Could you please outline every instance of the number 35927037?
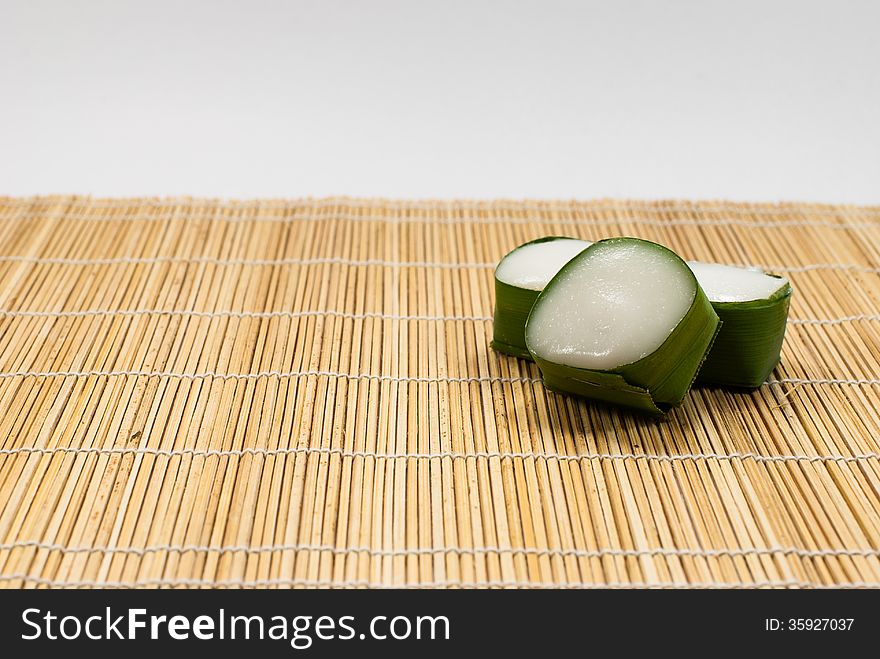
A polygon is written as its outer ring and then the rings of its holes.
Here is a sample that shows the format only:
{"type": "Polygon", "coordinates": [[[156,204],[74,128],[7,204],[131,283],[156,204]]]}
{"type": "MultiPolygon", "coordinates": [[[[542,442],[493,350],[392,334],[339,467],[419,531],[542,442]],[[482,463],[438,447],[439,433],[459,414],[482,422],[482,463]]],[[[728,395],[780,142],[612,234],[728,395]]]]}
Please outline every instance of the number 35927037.
{"type": "Polygon", "coordinates": [[[854,618],[790,618],[786,619],[768,618],[765,621],[765,630],[770,631],[848,631],[852,629],[854,622],[854,618]]]}

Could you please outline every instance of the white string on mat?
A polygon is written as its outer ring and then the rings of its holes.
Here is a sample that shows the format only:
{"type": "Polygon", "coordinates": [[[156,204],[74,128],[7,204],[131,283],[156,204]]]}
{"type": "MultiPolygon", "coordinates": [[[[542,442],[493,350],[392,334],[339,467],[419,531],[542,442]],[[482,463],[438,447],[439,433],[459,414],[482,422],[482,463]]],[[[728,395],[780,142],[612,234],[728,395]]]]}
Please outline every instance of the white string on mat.
{"type": "MultiPolygon", "coordinates": [[[[373,374],[353,374],[321,370],[285,371],[276,370],[245,373],[236,373],[213,371],[190,373],[168,371],[140,370],[28,371],[14,371],[0,372],[0,379],[22,377],[146,377],[173,378],[193,380],[203,379],[250,380],[265,378],[309,377],[326,377],[343,378],[351,380],[369,380],[393,382],[438,383],[538,383],[542,379],[537,377],[514,377],[485,375],[475,376],[401,376],[373,374]]],[[[867,385],[880,385],[880,379],[792,378],[769,379],[764,384],[867,385]]]]}
{"type": "Polygon", "coordinates": [[[212,311],[143,309],[50,311],[10,310],[0,309],[0,316],[17,317],[63,317],[160,315],[229,318],[293,318],[330,316],[354,320],[373,319],[417,321],[491,321],[493,316],[461,315],[417,315],[391,314],[380,312],[369,312],[357,313],[332,310],[288,311],[232,311],[228,310],[212,311]]]}
{"type": "MultiPolygon", "coordinates": [[[[171,309],[95,309],[52,311],[34,310],[16,310],[0,309],[0,316],[12,317],[61,318],[71,318],[95,316],[140,316],[144,315],[189,316],[203,318],[239,318],[268,319],[272,318],[337,317],[353,320],[374,319],[412,321],[461,321],[480,322],[494,320],[491,315],[423,315],[393,314],[381,312],[347,312],[334,310],[280,311],[236,311],[228,310],[206,311],[171,309]]],[[[788,323],[794,325],[835,325],[863,321],[880,321],[880,315],[859,314],[835,318],[802,318],[788,319],[788,323]]]]}
{"type": "MultiPolygon", "coordinates": [[[[396,261],[383,259],[352,259],[341,257],[290,257],[271,259],[223,258],[203,256],[161,256],[139,257],[130,256],[95,258],[49,257],[30,255],[0,255],[0,262],[19,262],[37,264],[62,265],[77,265],[158,264],[162,263],[263,266],[306,265],[343,265],[355,267],[377,266],[392,268],[407,268],[407,267],[456,270],[473,269],[494,269],[497,264],[493,262],[396,261]]],[[[818,263],[798,266],[736,264],[736,267],[749,268],[758,268],[767,272],[786,273],[798,273],[825,270],[855,271],[869,273],[880,273],[880,267],[851,264],[818,263]]]]}
{"type": "Polygon", "coordinates": [[[770,379],[765,382],[767,384],[804,384],[827,385],[876,385],[880,384],[880,379],[858,379],[826,378],[813,379],[805,378],[783,378],[781,379],[770,379]]]}
{"type": "Polygon", "coordinates": [[[218,580],[185,578],[169,579],[145,579],[130,581],[102,581],[94,580],[62,581],[33,576],[21,573],[0,574],[0,581],[23,581],[56,588],[123,588],[175,586],[253,588],[276,586],[297,586],[321,588],[419,589],[424,588],[519,588],[552,589],[699,589],[778,588],[880,588],[880,583],[859,581],[831,585],[799,580],[762,580],[750,582],[669,582],[548,583],[512,580],[464,581],[440,581],[389,583],[375,582],[367,580],[351,580],[335,581],[286,578],[243,580],[218,580]]]}
{"type": "Polygon", "coordinates": [[[755,268],[759,268],[768,272],[783,273],[799,273],[820,270],[842,270],[855,271],[867,273],[880,273],[880,267],[868,266],[853,264],[808,264],[799,266],[792,266],[770,265],[766,266],[746,265],[741,265],[737,267],[755,268]]]}
{"type": "Polygon", "coordinates": [[[805,325],[809,324],[824,325],[835,325],[853,322],[868,321],[876,321],[880,320],[880,315],[872,314],[859,314],[855,315],[834,318],[827,318],[823,319],[817,318],[803,318],[789,319],[787,323],[795,325],[805,325]]]}
{"type": "Polygon", "coordinates": [[[31,548],[73,554],[86,554],[97,553],[134,555],[142,557],[154,553],[233,553],[262,554],[282,551],[327,552],[337,555],[364,554],[374,557],[392,557],[454,554],[463,555],[506,554],[545,557],[601,558],[606,556],[617,557],[734,557],[774,555],[793,556],[804,558],[841,557],[872,557],[880,555],[880,549],[824,549],[810,550],[793,547],[741,548],[664,548],[632,549],[603,548],[592,550],[583,549],[503,547],[448,547],[401,549],[379,549],[367,547],[338,547],[331,545],[299,544],[288,544],[257,546],[237,545],[220,546],[202,545],[153,545],[142,547],[129,547],[89,546],[73,547],[60,544],[35,541],[18,541],[0,545],[0,551],[31,548]]]}
{"type": "Polygon", "coordinates": [[[841,462],[848,463],[880,458],[880,452],[869,452],[851,455],[765,455],[752,452],[652,454],[597,452],[572,455],[546,452],[488,451],[382,452],[325,447],[289,447],[279,448],[247,447],[240,449],[207,449],[191,448],[165,449],[149,447],[88,447],[56,446],[52,447],[21,447],[0,449],[0,455],[50,455],[71,453],[90,455],[147,455],[159,457],[242,457],[247,455],[265,457],[293,455],[337,455],[343,458],[402,459],[428,460],[439,459],[540,459],[567,462],[579,462],[589,460],[642,460],[652,462],[670,463],[686,461],[729,460],[752,460],[763,463],[788,462],[800,463],[841,462]]]}
{"type": "MultiPolygon", "coordinates": [[[[605,226],[637,225],[646,226],[744,227],[769,229],[798,227],[803,228],[824,228],[840,230],[880,229],[880,222],[856,222],[845,220],[838,222],[815,220],[788,220],[764,221],[725,219],[682,219],[672,218],[655,220],[631,217],[617,217],[613,219],[584,218],[516,217],[501,215],[472,216],[460,215],[421,216],[403,215],[380,215],[340,212],[277,215],[269,214],[259,214],[235,216],[188,212],[182,215],[171,215],[167,216],[143,214],[127,215],[121,217],[88,215],[76,216],[69,211],[31,211],[8,219],[0,216],[0,221],[31,219],[65,220],[95,222],[162,222],[196,220],[230,223],[285,223],[339,221],[362,222],[377,222],[389,224],[421,224],[444,225],[472,224],[479,225],[499,224],[512,225],[605,226]]],[[[704,213],[705,209],[671,211],[660,209],[631,209],[610,207],[601,209],[570,209],[579,213],[611,213],[630,210],[646,214],[663,214],[671,212],[683,212],[704,213]]],[[[841,217],[842,213],[831,213],[827,215],[841,217]]]]}
{"type": "Polygon", "coordinates": [[[331,371],[314,370],[296,371],[267,371],[248,373],[233,373],[212,371],[195,373],[155,371],[119,370],[102,371],[98,369],[85,371],[24,371],[0,372],[0,378],[29,377],[115,377],[119,376],[146,377],[163,377],[196,380],[200,379],[249,380],[274,377],[278,378],[295,377],[331,377],[355,380],[371,380],[393,382],[439,383],[443,382],[454,383],[490,383],[494,382],[505,383],[539,383],[541,378],[493,376],[400,376],[369,374],[353,374],[331,371]]]}
{"type": "Polygon", "coordinates": [[[334,265],[429,268],[446,269],[481,269],[494,268],[496,264],[484,262],[462,262],[396,261],[377,259],[350,259],[339,257],[322,257],[306,258],[294,257],[275,259],[253,259],[235,258],[227,259],[203,256],[187,257],[168,256],[140,257],[75,258],[61,257],[43,257],[24,255],[0,255],[0,262],[19,262],[43,264],[70,265],[156,264],[163,263],[229,265],[275,266],[282,265],[334,265]]]}

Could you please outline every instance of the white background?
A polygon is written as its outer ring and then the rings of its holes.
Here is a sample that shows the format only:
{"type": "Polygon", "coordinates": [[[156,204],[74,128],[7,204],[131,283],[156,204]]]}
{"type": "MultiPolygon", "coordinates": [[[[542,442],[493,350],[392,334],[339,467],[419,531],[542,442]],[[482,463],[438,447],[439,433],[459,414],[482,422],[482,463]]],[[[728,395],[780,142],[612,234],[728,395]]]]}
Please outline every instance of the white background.
{"type": "Polygon", "coordinates": [[[333,1],[296,2],[179,0],[145,1],[0,0],[0,194],[87,193],[100,195],[183,194],[235,197],[345,194],[400,197],[711,198],[878,203],[880,197],[880,1],[689,1],[651,2],[333,1]]]}

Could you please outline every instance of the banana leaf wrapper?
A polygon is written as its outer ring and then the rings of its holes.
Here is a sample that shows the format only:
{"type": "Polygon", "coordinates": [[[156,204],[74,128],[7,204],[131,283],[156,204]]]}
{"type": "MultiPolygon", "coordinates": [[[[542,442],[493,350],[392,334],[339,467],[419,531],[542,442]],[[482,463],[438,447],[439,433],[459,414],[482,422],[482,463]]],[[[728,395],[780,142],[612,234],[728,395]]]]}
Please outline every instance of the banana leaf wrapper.
{"type": "MultiPolygon", "coordinates": [[[[681,403],[690,389],[723,324],[691,272],[696,290],[691,306],[664,342],[652,353],[634,362],[606,370],[596,370],[570,366],[544,359],[530,351],[533,359],[540,368],[545,386],[552,391],[580,396],[606,403],[623,406],[652,415],[661,416],[681,403]]],[[[560,270],[561,275],[571,262],[560,270]]],[[[659,249],[668,249],[653,243],[659,249]]],[[[552,287],[552,282],[544,290],[552,287]]]]}
{"type": "Polygon", "coordinates": [[[763,383],[779,361],[786,328],[792,290],[790,283],[786,285],[767,299],[742,302],[715,302],[713,307],[724,324],[698,375],[697,384],[710,384],[743,388],[757,388],[763,383]]]}
{"type": "MultiPolygon", "coordinates": [[[[495,306],[493,320],[493,339],[490,346],[495,350],[516,357],[532,361],[532,357],[527,348],[525,338],[525,325],[531,310],[541,291],[516,286],[502,281],[495,276],[495,306]]],[[[568,238],[557,236],[548,236],[522,244],[505,256],[502,261],[518,250],[529,245],[548,242],[568,238]]]]}

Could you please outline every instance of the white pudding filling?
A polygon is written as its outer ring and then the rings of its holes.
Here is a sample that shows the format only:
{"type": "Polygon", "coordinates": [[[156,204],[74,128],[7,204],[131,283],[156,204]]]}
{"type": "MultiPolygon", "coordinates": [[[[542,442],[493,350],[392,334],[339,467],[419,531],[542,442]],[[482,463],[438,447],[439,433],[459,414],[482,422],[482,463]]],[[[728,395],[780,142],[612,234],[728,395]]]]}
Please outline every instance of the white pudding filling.
{"type": "Polygon", "coordinates": [[[592,243],[576,239],[562,238],[544,242],[525,245],[515,250],[502,259],[495,271],[495,276],[504,283],[521,288],[537,291],[541,291],[563,266],[592,243]]]}
{"type": "Polygon", "coordinates": [[[774,277],[757,270],[725,265],[689,261],[688,265],[694,273],[700,285],[711,302],[744,302],[767,299],[789,283],[785,278],[774,277]]]}
{"type": "Polygon", "coordinates": [[[637,361],[657,350],[687,313],[696,295],[696,282],[685,264],[672,253],[649,243],[633,240],[598,244],[577,258],[553,281],[533,308],[526,330],[526,343],[535,354],[545,360],[574,367],[598,370],[607,370],[637,361]]]}

